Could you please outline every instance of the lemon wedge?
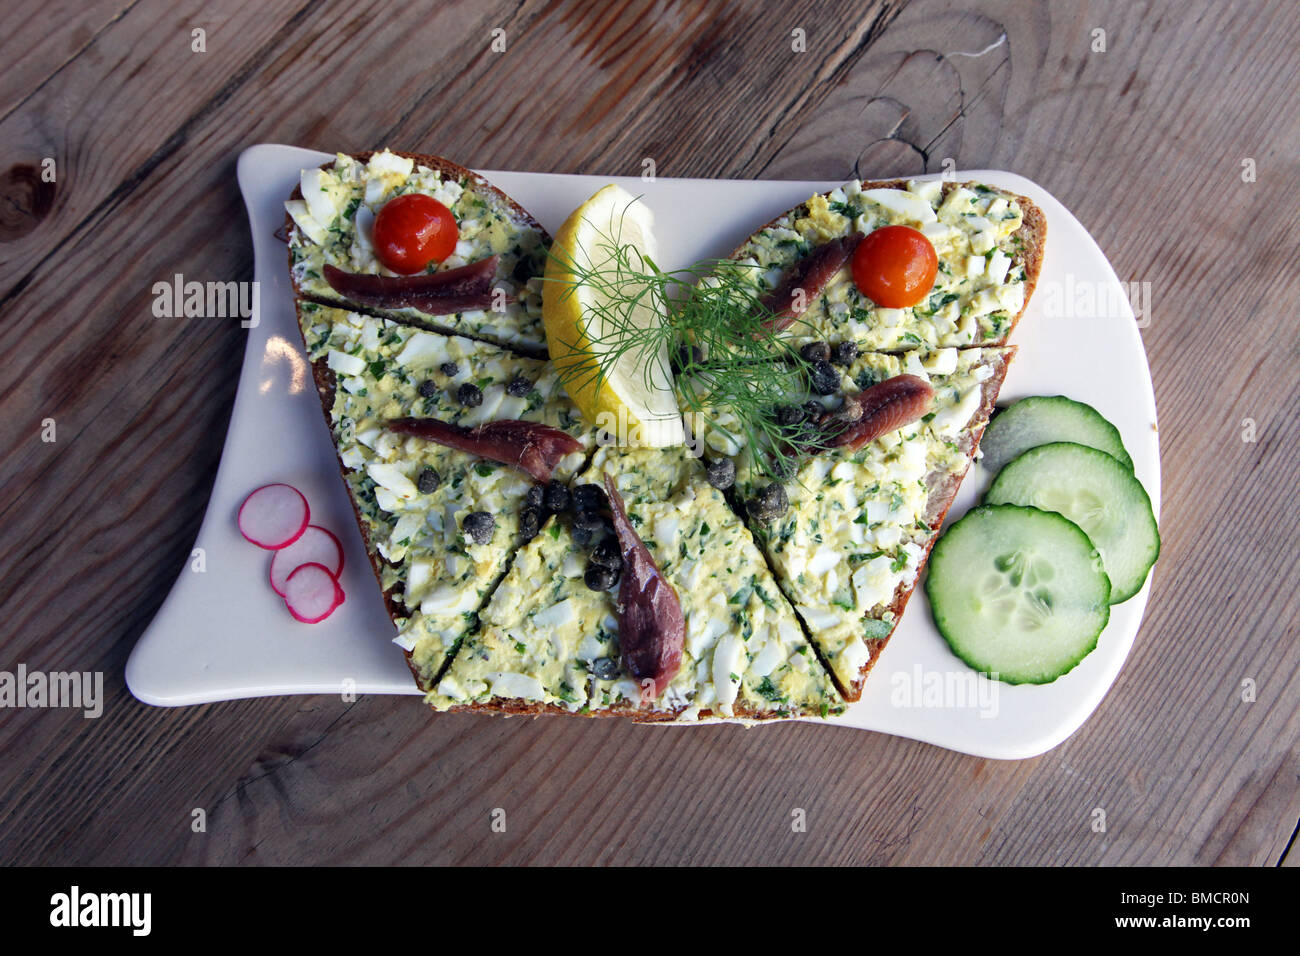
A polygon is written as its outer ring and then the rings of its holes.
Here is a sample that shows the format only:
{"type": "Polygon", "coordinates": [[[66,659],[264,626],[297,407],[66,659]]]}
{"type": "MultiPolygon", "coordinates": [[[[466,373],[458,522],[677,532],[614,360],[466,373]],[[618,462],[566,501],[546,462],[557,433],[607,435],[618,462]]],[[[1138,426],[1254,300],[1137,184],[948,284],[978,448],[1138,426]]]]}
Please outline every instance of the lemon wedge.
{"type": "Polygon", "coordinates": [[[543,317],[549,353],[573,402],[592,425],[608,433],[618,445],[662,447],[682,444],[686,438],[673,386],[666,337],[643,334],[664,326],[663,304],[645,293],[646,261],[657,256],[652,211],[637,197],[611,183],[578,207],[557,231],[546,266],[543,293],[543,317]],[[662,342],[655,350],[644,343],[662,342]]]}

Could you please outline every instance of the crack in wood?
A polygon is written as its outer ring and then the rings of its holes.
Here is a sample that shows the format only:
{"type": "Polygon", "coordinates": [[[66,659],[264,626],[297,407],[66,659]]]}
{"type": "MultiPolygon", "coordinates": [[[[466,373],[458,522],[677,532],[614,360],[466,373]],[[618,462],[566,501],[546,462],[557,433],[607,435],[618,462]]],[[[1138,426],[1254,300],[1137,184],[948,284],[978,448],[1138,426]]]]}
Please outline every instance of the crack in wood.
{"type": "MultiPolygon", "coordinates": [[[[814,91],[821,87],[827,88],[816,104],[823,103],[834,87],[832,82],[845,76],[869,49],[882,37],[889,27],[906,8],[910,0],[897,4],[883,3],[880,10],[856,40],[851,39],[852,47],[836,61],[829,71],[823,71],[804,87],[798,96],[783,108],[778,116],[768,127],[768,136],[756,145],[739,168],[746,169],[754,161],[763,148],[771,145],[771,138],[791,114],[796,114],[810,107],[814,91]]],[[[759,179],[772,163],[791,142],[797,130],[793,130],[784,142],[772,150],[754,177],[759,179]]]]}
{"type": "Polygon", "coordinates": [[[1010,61],[1009,49],[1007,56],[1000,60],[997,67],[986,77],[967,103],[964,87],[961,84],[960,72],[957,72],[961,104],[956,115],[934,136],[922,147],[916,147],[927,159],[931,148],[960,120],[968,117],[968,112],[985,97],[988,86],[993,79],[1010,61]]]}
{"type": "Polygon", "coordinates": [[[208,810],[209,815],[231,798],[242,795],[252,786],[261,781],[274,776],[309,753],[325,740],[336,725],[347,716],[360,700],[360,695],[357,700],[347,704],[343,711],[326,726],[315,740],[298,753],[290,755],[287,760],[277,764],[266,771],[250,779],[241,780],[227,793],[214,802],[208,810]]]}
{"type": "Polygon", "coordinates": [[[98,222],[127,198],[164,162],[186,144],[192,131],[223,105],[254,75],[283,40],[283,34],[292,30],[326,0],[308,0],[285,24],[279,33],[251,55],[236,74],[184,121],[176,131],[78,222],[0,298],[0,314],[33,279],[38,273],[88,227],[98,222]]]}

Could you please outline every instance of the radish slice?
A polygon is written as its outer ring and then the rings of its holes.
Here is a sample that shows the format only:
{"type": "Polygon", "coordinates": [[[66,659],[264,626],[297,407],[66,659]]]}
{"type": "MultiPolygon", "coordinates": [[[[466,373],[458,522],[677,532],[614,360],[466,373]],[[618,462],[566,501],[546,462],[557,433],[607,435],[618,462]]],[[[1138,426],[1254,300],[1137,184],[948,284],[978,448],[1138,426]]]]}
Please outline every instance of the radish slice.
{"type": "Polygon", "coordinates": [[[310,510],[306,499],[298,490],[286,484],[278,483],[259,487],[245,499],[238,513],[238,525],[242,535],[253,544],[268,550],[277,550],[295,542],[309,525],[310,510]]]}
{"type": "Polygon", "coordinates": [[[319,526],[309,525],[296,541],[276,551],[270,563],[270,584],[277,594],[285,596],[285,585],[288,578],[299,567],[311,563],[324,565],[336,579],[341,573],[344,561],[343,551],[339,541],[331,532],[319,526]]]}
{"type": "Polygon", "coordinates": [[[301,622],[313,624],[325,619],[340,605],[344,602],[345,596],[336,579],[327,567],[318,563],[306,563],[295,569],[286,580],[284,597],[287,608],[295,619],[301,622]]]}

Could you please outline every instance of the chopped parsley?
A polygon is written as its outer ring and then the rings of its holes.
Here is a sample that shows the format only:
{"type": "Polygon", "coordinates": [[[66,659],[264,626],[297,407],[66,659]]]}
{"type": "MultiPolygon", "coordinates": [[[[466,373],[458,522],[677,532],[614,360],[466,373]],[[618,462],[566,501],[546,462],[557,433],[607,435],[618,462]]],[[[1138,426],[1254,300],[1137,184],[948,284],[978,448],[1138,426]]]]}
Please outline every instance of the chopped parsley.
{"type": "Polygon", "coordinates": [[[769,676],[765,676],[759,684],[753,689],[760,695],[766,699],[773,702],[781,702],[786,699],[774,685],[773,685],[769,676]]]}

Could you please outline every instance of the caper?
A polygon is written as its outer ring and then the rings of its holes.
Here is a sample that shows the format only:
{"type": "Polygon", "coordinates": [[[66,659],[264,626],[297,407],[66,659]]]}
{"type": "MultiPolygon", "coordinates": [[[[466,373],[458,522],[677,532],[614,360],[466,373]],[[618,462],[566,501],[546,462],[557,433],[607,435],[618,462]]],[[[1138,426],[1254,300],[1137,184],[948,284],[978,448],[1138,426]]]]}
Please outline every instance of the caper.
{"type": "Polygon", "coordinates": [[[552,480],[546,484],[543,494],[543,503],[547,510],[556,513],[567,511],[571,503],[568,487],[558,480],[552,480]]]}
{"type": "Polygon", "coordinates": [[[812,342],[803,346],[800,350],[800,354],[803,359],[811,363],[815,363],[821,361],[829,361],[831,353],[827,342],[812,342]]]}
{"type": "Polygon", "coordinates": [[[616,541],[612,538],[606,538],[591,552],[590,563],[594,566],[616,569],[621,569],[623,562],[622,553],[616,541]]]}
{"type": "Polygon", "coordinates": [[[520,511],[519,527],[521,540],[525,543],[532,540],[538,533],[540,529],[541,519],[540,509],[532,507],[526,507],[520,511]]]}
{"type": "Polygon", "coordinates": [[[706,476],[710,485],[719,490],[726,490],[734,485],[735,477],[735,465],[733,460],[729,458],[718,458],[709,462],[706,469],[706,476]]]}
{"type": "Polygon", "coordinates": [[[574,529],[581,529],[587,532],[589,539],[591,534],[602,529],[605,525],[605,519],[599,512],[591,511],[575,511],[572,523],[574,529]]]}
{"type": "Polygon", "coordinates": [[[620,571],[592,564],[588,566],[584,575],[584,582],[589,589],[598,592],[610,590],[618,581],[620,571]]]}
{"type": "Polygon", "coordinates": [[[679,373],[688,368],[701,364],[704,359],[704,352],[699,346],[691,345],[683,345],[677,351],[674,357],[674,372],[679,373]]]}
{"type": "Polygon", "coordinates": [[[606,504],[605,492],[599,486],[593,483],[582,483],[572,489],[572,503],[576,512],[597,512],[603,509],[606,504]]]}
{"type": "Polygon", "coordinates": [[[529,394],[533,390],[534,386],[533,382],[524,376],[520,375],[515,377],[506,385],[506,394],[513,397],[523,397],[529,394]]]}
{"type": "Polygon", "coordinates": [[[619,674],[619,663],[613,657],[599,657],[594,659],[588,669],[596,680],[614,680],[619,674]]]}
{"type": "Polygon", "coordinates": [[[534,508],[541,509],[543,502],[543,489],[541,485],[534,485],[530,487],[525,496],[525,505],[534,508]]]}
{"type": "Polygon", "coordinates": [[[494,516],[487,512],[479,511],[468,514],[463,521],[462,526],[463,531],[468,534],[476,544],[488,544],[493,536],[496,524],[494,516]]]}
{"type": "Polygon", "coordinates": [[[810,385],[813,391],[820,395],[831,395],[840,387],[840,377],[838,373],[829,361],[819,360],[812,364],[810,376],[810,385]]]}
{"type": "Polygon", "coordinates": [[[620,671],[619,663],[613,658],[606,657],[592,660],[588,669],[591,674],[598,680],[612,680],[616,678],[620,671]]]}
{"type": "Polygon", "coordinates": [[[441,477],[437,471],[431,466],[425,466],[421,471],[417,480],[417,487],[420,493],[425,494],[433,493],[441,484],[441,477]]]}
{"type": "Polygon", "coordinates": [[[750,515],[761,521],[771,521],[783,515],[788,507],[788,498],[784,488],[780,484],[774,483],[766,486],[762,489],[750,500],[748,508],[750,515]]]}
{"type": "Polygon", "coordinates": [[[778,424],[784,427],[796,425],[804,421],[807,417],[807,412],[799,406],[785,405],[776,406],[775,417],[778,424]]]}
{"type": "Polygon", "coordinates": [[[483,398],[481,390],[475,384],[466,382],[461,385],[457,392],[457,396],[458,400],[463,406],[472,408],[480,406],[483,398]]]}
{"type": "Polygon", "coordinates": [[[858,358],[859,352],[857,345],[851,341],[847,341],[838,344],[833,351],[831,359],[832,363],[838,365],[847,367],[852,365],[854,361],[858,358]]]}

